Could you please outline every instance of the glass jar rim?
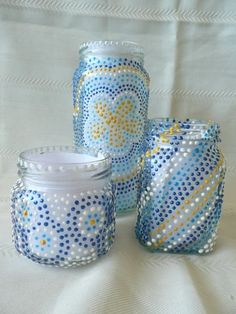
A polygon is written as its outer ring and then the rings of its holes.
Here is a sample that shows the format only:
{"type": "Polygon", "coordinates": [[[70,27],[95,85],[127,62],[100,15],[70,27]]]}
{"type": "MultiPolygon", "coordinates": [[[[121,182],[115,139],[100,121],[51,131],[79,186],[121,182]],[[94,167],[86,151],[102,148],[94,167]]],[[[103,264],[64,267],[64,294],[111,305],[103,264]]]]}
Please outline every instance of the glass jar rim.
{"type": "Polygon", "coordinates": [[[214,139],[217,141],[221,140],[219,139],[220,132],[220,127],[218,123],[214,121],[210,120],[196,119],[192,118],[188,118],[184,120],[175,118],[162,118],[159,117],[155,118],[148,119],[147,127],[149,131],[152,127],[156,127],[160,129],[159,135],[163,135],[167,138],[174,140],[187,139],[191,140],[214,139]]]}
{"type": "Polygon", "coordinates": [[[138,43],[130,41],[125,41],[105,40],[101,40],[97,41],[91,41],[85,42],[80,46],[79,51],[80,56],[83,56],[88,53],[93,53],[100,52],[124,54],[126,53],[134,55],[142,59],[144,58],[144,52],[143,47],[138,44],[138,43]]]}
{"type": "Polygon", "coordinates": [[[93,165],[97,166],[107,164],[111,164],[111,158],[109,154],[101,152],[96,150],[90,149],[84,147],[80,147],[57,145],[59,146],[46,146],[29,149],[24,151],[19,154],[18,162],[18,166],[26,168],[31,167],[38,167],[39,170],[44,167],[65,168],[72,168],[70,167],[83,168],[90,167],[93,165]],[[91,156],[89,157],[94,157],[94,160],[85,161],[71,160],[66,162],[64,159],[58,160],[51,160],[36,158],[43,154],[47,154],[54,153],[60,155],[67,153],[71,154],[86,155],[91,156]]]}

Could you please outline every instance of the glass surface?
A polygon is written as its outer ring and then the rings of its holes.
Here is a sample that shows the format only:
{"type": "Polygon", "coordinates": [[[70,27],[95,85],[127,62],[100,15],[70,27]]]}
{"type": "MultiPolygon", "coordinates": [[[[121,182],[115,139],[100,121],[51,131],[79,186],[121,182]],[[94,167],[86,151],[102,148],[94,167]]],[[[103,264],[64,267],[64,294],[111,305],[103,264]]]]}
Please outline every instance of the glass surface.
{"type": "Polygon", "coordinates": [[[141,244],[153,251],[158,251],[176,253],[190,253],[203,254],[211,252],[214,248],[223,199],[225,168],[224,158],[218,144],[219,140],[220,129],[217,123],[197,120],[189,120],[181,121],[166,118],[149,120],[146,131],[144,146],[145,155],[143,159],[142,184],[138,206],[138,215],[136,227],[136,235],[141,244]]]}
{"type": "Polygon", "coordinates": [[[84,265],[107,253],[114,242],[115,228],[114,190],[111,180],[111,158],[107,155],[82,148],[64,147],[44,147],[22,152],[19,157],[18,168],[19,179],[13,188],[11,200],[11,211],[13,227],[13,239],[17,251],[32,260],[39,263],[64,267],[84,265]]]}
{"type": "Polygon", "coordinates": [[[112,163],[113,179],[116,184],[116,205],[117,213],[122,213],[135,209],[137,204],[137,195],[139,186],[140,172],[140,159],[145,125],[147,117],[147,111],[149,92],[149,77],[143,66],[142,50],[137,44],[126,42],[111,42],[99,42],[85,43],[80,50],[80,63],[74,74],[73,83],[73,94],[74,112],[73,116],[75,145],[80,146],[91,147],[102,151],[108,153],[112,156],[112,163]]]}
{"type": "Polygon", "coordinates": [[[89,41],[91,42],[86,42],[82,44],[79,51],[80,56],[80,60],[81,59],[85,57],[89,57],[102,55],[111,56],[131,57],[132,59],[136,58],[139,63],[143,63],[144,56],[144,52],[142,47],[137,44],[138,43],[127,41],[89,41]]]}

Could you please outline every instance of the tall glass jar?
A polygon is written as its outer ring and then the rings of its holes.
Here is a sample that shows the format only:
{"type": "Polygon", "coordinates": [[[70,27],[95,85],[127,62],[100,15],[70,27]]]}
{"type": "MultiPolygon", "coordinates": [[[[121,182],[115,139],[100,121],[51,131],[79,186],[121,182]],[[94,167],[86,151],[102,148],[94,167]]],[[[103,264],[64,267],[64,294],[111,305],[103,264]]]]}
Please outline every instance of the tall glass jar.
{"type": "Polygon", "coordinates": [[[12,191],[11,204],[11,210],[13,229],[13,241],[18,252],[32,260],[39,263],[64,267],[84,265],[104,254],[111,248],[114,238],[115,226],[114,193],[111,181],[111,159],[106,155],[82,148],[64,147],[44,147],[26,151],[20,154],[18,165],[19,178],[12,191]]]}
{"type": "Polygon", "coordinates": [[[154,119],[149,121],[146,132],[145,141],[145,150],[146,154],[143,161],[142,185],[140,199],[138,206],[138,215],[136,227],[136,234],[141,244],[153,251],[159,251],[175,253],[190,253],[203,254],[212,251],[215,244],[217,230],[223,199],[225,168],[224,157],[218,144],[219,140],[220,128],[215,122],[192,120],[179,121],[174,119],[154,119]]]}
{"type": "Polygon", "coordinates": [[[149,90],[149,77],[143,65],[144,61],[143,51],[141,47],[134,43],[128,42],[96,41],[83,44],[80,50],[80,63],[74,74],[73,82],[74,126],[75,144],[79,146],[92,147],[112,155],[112,163],[113,179],[116,184],[117,193],[116,196],[116,208],[118,213],[124,212],[136,208],[137,202],[137,194],[139,183],[141,147],[147,114],[149,90]]]}

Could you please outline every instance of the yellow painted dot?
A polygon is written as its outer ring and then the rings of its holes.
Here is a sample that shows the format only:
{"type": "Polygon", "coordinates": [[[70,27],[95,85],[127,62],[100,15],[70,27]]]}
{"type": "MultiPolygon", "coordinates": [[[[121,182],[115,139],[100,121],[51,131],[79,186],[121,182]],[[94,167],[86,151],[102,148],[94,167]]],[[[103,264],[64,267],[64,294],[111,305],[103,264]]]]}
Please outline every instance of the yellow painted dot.
{"type": "Polygon", "coordinates": [[[23,216],[27,217],[28,215],[28,211],[26,210],[23,211],[23,216]]]}
{"type": "Polygon", "coordinates": [[[94,225],[95,223],[95,219],[90,219],[90,225],[94,225]]]}
{"type": "Polygon", "coordinates": [[[43,246],[47,243],[45,239],[42,239],[39,241],[42,246],[43,246]]]}
{"type": "Polygon", "coordinates": [[[74,113],[78,113],[79,111],[79,110],[78,106],[75,106],[74,109],[74,113]]]}

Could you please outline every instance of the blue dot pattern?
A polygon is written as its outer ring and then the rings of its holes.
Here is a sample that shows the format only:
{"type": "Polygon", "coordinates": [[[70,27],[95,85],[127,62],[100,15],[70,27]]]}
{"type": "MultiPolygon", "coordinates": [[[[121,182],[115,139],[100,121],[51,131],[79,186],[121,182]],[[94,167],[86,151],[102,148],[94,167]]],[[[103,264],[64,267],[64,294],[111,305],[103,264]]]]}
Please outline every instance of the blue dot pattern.
{"type": "Polygon", "coordinates": [[[136,227],[136,235],[141,244],[153,251],[159,251],[175,253],[184,253],[205,254],[213,250],[215,243],[218,224],[220,217],[223,200],[225,167],[223,156],[218,146],[219,138],[219,125],[190,120],[180,121],[173,119],[161,119],[159,120],[150,120],[146,132],[146,139],[144,145],[145,154],[143,162],[142,185],[139,197],[137,222],[136,227]]]}
{"type": "Polygon", "coordinates": [[[137,204],[137,197],[140,175],[140,168],[139,164],[141,155],[145,121],[147,117],[147,111],[149,91],[149,78],[140,61],[122,57],[94,56],[94,57],[82,59],[78,67],[75,72],[73,80],[74,126],[75,145],[98,149],[104,152],[112,154],[112,162],[113,180],[117,184],[116,205],[116,209],[118,213],[124,212],[135,208],[137,204]]]}
{"type": "Polygon", "coordinates": [[[75,195],[64,193],[55,194],[26,189],[21,181],[19,180],[13,190],[11,201],[11,212],[13,227],[13,240],[17,251],[32,260],[41,264],[61,266],[64,267],[84,265],[107,253],[113,244],[115,233],[115,216],[112,186],[110,185],[105,189],[95,194],[91,192],[75,195]]]}

